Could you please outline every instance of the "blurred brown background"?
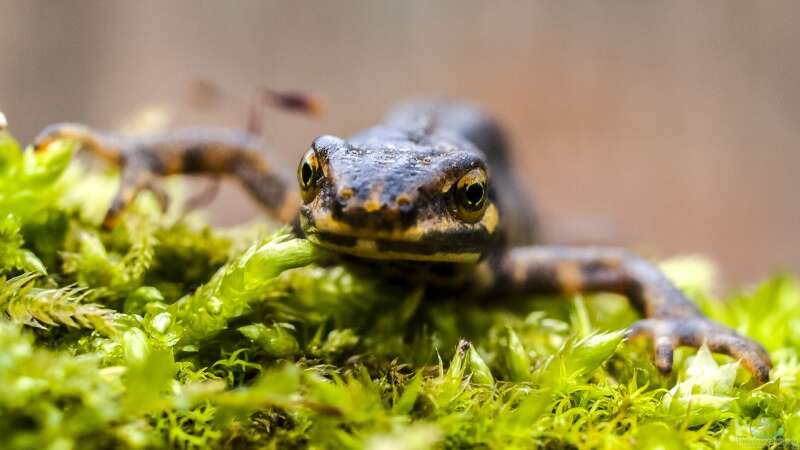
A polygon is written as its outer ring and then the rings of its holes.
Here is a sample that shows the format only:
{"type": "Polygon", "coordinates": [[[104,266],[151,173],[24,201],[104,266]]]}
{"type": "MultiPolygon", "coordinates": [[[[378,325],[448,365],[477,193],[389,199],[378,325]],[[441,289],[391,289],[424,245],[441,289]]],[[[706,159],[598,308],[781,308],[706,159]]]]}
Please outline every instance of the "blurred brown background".
{"type": "MultiPolygon", "coordinates": [[[[553,235],[572,241],[589,240],[626,244],[654,257],[688,253],[709,255],[719,262],[728,281],[747,282],[780,268],[800,272],[800,205],[796,200],[795,173],[800,167],[797,121],[800,113],[800,65],[798,49],[800,3],[793,1],[617,2],[354,1],[316,2],[216,1],[0,1],[0,109],[7,113],[13,132],[27,141],[46,123],[67,120],[117,128],[143,107],[160,104],[171,109],[177,124],[244,125],[245,105],[230,100],[206,111],[191,107],[186,99],[190,84],[199,78],[212,80],[244,100],[256,86],[303,89],[323,96],[329,106],[327,116],[319,121],[278,113],[268,115],[266,142],[271,158],[290,172],[313,136],[323,133],[346,135],[375,122],[391,104],[411,96],[444,94],[472,99],[497,114],[513,140],[519,173],[537,200],[553,235]]],[[[218,223],[236,223],[258,214],[240,191],[228,186],[213,207],[218,223]]]]}

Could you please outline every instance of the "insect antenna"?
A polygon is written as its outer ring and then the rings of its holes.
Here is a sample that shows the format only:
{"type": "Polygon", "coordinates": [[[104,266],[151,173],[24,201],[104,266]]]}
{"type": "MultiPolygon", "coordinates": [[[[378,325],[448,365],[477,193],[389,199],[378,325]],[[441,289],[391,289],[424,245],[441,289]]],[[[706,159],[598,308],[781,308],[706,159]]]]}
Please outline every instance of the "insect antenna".
{"type": "Polygon", "coordinates": [[[264,130],[263,124],[265,111],[268,107],[294,113],[298,113],[313,117],[318,117],[322,115],[325,109],[323,103],[319,98],[299,91],[289,90],[279,90],[263,87],[256,88],[249,100],[245,100],[239,96],[227,91],[212,81],[197,78],[192,84],[189,91],[189,103],[199,109],[210,109],[218,107],[222,104],[234,103],[247,108],[246,130],[257,136],[263,136],[264,130]]]}
{"type": "Polygon", "coordinates": [[[324,107],[322,102],[314,96],[296,91],[279,91],[261,87],[257,90],[249,110],[247,125],[247,130],[252,133],[259,136],[263,135],[263,117],[265,106],[271,106],[286,111],[299,113],[314,117],[320,117],[324,112],[324,107]]]}

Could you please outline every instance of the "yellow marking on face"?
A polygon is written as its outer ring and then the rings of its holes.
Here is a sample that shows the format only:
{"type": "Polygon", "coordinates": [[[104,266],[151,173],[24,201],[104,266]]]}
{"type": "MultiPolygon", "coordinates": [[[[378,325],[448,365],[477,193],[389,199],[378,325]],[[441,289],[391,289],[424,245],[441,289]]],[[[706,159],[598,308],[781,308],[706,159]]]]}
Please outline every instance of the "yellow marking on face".
{"type": "MultiPolygon", "coordinates": [[[[344,222],[336,220],[328,211],[314,214],[314,221],[317,228],[325,232],[356,237],[380,237],[384,239],[412,242],[421,240],[426,233],[435,232],[445,233],[456,228],[464,226],[464,224],[449,217],[438,217],[424,221],[405,229],[380,230],[358,229],[344,222]]],[[[493,232],[498,222],[496,209],[494,209],[493,216],[487,217],[485,224],[481,223],[489,233],[493,232]]]]}
{"type": "Polygon", "coordinates": [[[418,223],[405,229],[377,230],[356,229],[344,222],[338,220],[326,209],[320,209],[318,199],[308,206],[314,211],[313,217],[316,227],[324,232],[356,237],[380,237],[385,239],[398,240],[409,242],[418,241],[422,239],[426,233],[435,232],[445,233],[451,230],[465,226],[483,226],[491,234],[495,232],[499,223],[499,212],[494,204],[489,204],[481,221],[476,224],[466,224],[448,215],[431,218],[418,223]]]}
{"type": "MultiPolygon", "coordinates": [[[[321,163],[320,168],[322,172],[322,174],[325,178],[333,181],[333,176],[330,170],[329,164],[328,160],[323,158],[322,165],[321,163]]],[[[319,159],[318,157],[318,161],[319,163],[319,159]]]]}
{"type": "Polygon", "coordinates": [[[402,193],[397,196],[396,201],[398,206],[406,206],[410,204],[411,200],[410,196],[406,193],[402,193]]]}
{"type": "Polygon", "coordinates": [[[467,263],[474,263],[480,260],[480,253],[472,252],[459,253],[439,252],[428,254],[422,254],[410,252],[394,251],[383,251],[379,249],[377,244],[374,240],[361,238],[357,240],[355,246],[344,246],[331,243],[320,239],[313,232],[306,235],[307,239],[316,245],[338,252],[355,256],[374,259],[440,262],[467,263]]]}
{"type": "Polygon", "coordinates": [[[379,253],[379,250],[376,241],[369,239],[357,239],[356,244],[353,248],[362,254],[366,254],[379,253]]]}
{"type": "Polygon", "coordinates": [[[340,189],[339,190],[337,194],[341,199],[346,200],[350,199],[354,193],[352,188],[348,187],[344,187],[340,189]]]}
{"type": "Polygon", "coordinates": [[[463,188],[471,184],[476,183],[485,184],[486,180],[486,174],[484,170],[479,168],[471,170],[461,177],[457,182],[457,188],[463,188]]]}
{"type": "Polygon", "coordinates": [[[450,179],[448,179],[442,184],[441,188],[441,192],[444,193],[448,192],[451,188],[455,182],[454,180],[450,179]]]}
{"type": "Polygon", "coordinates": [[[416,225],[404,230],[394,229],[390,231],[381,230],[371,231],[373,230],[355,229],[347,223],[336,220],[329,212],[314,214],[314,221],[317,229],[327,232],[340,235],[357,237],[362,236],[367,237],[380,236],[386,239],[399,240],[411,242],[422,238],[422,233],[416,225]]]}
{"type": "Polygon", "coordinates": [[[378,184],[378,185],[373,186],[368,199],[364,202],[363,207],[365,211],[369,213],[379,211],[381,207],[380,197],[383,191],[383,186],[378,184]]]}
{"type": "Polygon", "coordinates": [[[489,204],[486,209],[483,217],[480,222],[486,229],[490,234],[494,232],[497,227],[499,223],[499,212],[494,204],[489,204]]]}
{"type": "Polygon", "coordinates": [[[375,212],[380,210],[380,203],[377,201],[373,199],[368,199],[368,200],[364,202],[363,207],[366,212],[375,212]]]}

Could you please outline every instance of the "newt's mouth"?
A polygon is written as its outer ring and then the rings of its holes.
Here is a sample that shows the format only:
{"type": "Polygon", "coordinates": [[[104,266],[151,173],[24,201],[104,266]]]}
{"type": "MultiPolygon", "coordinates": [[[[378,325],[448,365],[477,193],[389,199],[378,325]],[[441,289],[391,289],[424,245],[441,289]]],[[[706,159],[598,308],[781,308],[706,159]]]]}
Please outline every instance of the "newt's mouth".
{"type": "Polygon", "coordinates": [[[306,232],[306,238],[313,243],[328,249],[358,257],[374,259],[467,263],[477,262],[481,256],[481,251],[464,251],[463,246],[449,250],[436,246],[432,246],[425,243],[396,241],[381,239],[358,238],[321,232],[306,232]]]}
{"type": "Polygon", "coordinates": [[[402,230],[368,230],[354,229],[344,224],[333,221],[326,215],[315,217],[308,209],[302,208],[300,216],[301,225],[307,239],[317,245],[338,252],[358,257],[373,259],[441,262],[472,263],[479,261],[484,253],[490,237],[487,231],[478,227],[469,229],[461,227],[448,231],[433,230],[421,231],[418,226],[402,230]]]}

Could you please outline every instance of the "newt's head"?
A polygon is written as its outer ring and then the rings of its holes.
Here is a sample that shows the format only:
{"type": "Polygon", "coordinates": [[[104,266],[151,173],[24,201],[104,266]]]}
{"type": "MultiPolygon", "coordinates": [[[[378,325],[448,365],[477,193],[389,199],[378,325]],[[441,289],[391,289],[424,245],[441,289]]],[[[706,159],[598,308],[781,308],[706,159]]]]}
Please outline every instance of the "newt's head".
{"type": "Polygon", "coordinates": [[[332,136],[318,137],[303,157],[298,168],[298,179],[304,204],[301,208],[300,221],[306,237],[316,244],[340,252],[365,258],[446,262],[475,262],[485,253],[498,227],[499,217],[494,201],[483,154],[469,142],[448,135],[410,136],[405,132],[378,127],[346,141],[332,136]]]}

